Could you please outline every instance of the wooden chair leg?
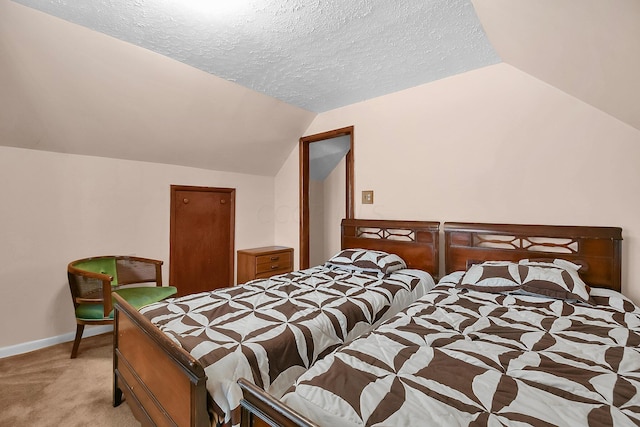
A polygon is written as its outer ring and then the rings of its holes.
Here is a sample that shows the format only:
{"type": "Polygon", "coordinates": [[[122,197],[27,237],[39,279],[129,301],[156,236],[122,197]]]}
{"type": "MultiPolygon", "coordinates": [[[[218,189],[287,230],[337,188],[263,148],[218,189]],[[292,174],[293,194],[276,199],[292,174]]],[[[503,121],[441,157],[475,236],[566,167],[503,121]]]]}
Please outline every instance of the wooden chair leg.
{"type": "Polygon", "coordinates": [[[113,407],[117,407],[118,406],[122,403],[123,399],[123,394],[122,390],[118,387],[118,383],[117,378],[115,373],[114,372],[113,389],[113,407]]]}
{"type": "Polygon", "coordinates": [[[82,338],[83,331],[85,326],[84,324],[77,324],[77,328],[74,342],[71,354],[71,359],[76,358],[81,338],[82,338]]]}

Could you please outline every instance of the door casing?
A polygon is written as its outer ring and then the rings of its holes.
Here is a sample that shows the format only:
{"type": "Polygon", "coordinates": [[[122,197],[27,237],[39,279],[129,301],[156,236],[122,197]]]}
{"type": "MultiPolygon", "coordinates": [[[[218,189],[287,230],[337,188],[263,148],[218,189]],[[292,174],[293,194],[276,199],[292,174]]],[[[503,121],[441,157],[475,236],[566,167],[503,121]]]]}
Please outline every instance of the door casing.
{"type": "Polygon", "coordinates": [[[346,156],[346,218],[354,218],[354,126],[342,128],[303,137],[299,141],[299,148],[300,158],[299,162],[300,178],[300,225],[299,229],[300,237],[300,269],[304,269],[309,267],[309,255],[310,251],[309,244],[309,144],[342,136],[350,136],[350,149],[346,156]]]}

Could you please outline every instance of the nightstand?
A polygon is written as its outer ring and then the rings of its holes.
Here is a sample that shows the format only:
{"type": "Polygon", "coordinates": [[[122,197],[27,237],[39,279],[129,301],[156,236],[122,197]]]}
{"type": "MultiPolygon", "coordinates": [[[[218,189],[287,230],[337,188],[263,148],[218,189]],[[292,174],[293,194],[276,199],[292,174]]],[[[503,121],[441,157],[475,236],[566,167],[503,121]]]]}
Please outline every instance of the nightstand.
{"type": "Polygon", "coordinates": [[[283,274],[293,271],[293,249],[288,247],[278,246],[268,246],[257,248],[238,250],[237,255],[238,270],[237,273],[237,283],[241,284],[254,279],[263,278],[267,278],[277,274],[283,274]]]}

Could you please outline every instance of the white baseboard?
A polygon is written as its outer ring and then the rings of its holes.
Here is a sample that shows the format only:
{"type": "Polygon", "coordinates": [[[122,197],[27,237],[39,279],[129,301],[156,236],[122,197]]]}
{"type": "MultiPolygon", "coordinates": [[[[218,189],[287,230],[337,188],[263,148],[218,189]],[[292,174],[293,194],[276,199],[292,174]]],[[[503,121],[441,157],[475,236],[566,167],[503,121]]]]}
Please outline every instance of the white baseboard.
{"type": "MultiPolygon", "coordinates": [[[[58,344],[75,340],[75,331],[61,335],[52,337],[24,343],[6,347],[0,348],[0,358],[2,358],[25,353],[58,344]]],[[[95,325],[86,327],[83,334],[83,337],[89,337],[113,331],[113,325],[95,325]]]]}

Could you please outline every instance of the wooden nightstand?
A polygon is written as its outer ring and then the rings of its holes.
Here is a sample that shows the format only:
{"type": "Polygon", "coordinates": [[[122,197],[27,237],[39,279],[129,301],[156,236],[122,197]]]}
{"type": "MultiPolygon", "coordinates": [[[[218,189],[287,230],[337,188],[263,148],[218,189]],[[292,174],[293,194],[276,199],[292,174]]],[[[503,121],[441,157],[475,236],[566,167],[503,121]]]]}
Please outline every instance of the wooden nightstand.
{"type": "Polygon", "coordinates": [[[288,247],[278,246],[263,247],[241,250],[238,251],[237,256],[238,269],[237,274],[237,283],[241,284],[254,279],[261,278],[267,278],[277,274],[287,273],[293,271],[293,249],[288,247]]]}

